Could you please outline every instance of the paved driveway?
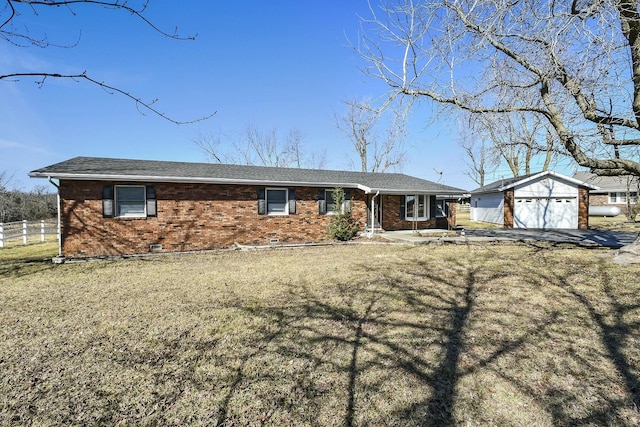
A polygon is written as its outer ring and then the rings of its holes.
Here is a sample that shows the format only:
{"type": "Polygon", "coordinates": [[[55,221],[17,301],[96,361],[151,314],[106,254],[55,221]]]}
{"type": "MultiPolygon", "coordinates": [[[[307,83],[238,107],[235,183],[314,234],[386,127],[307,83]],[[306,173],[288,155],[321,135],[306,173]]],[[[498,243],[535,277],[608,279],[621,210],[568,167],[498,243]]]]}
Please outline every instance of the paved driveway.
{"type": "Polygon", "coordinates": [[[499,241],[543,241],[555,243],[566,243],[580,245],[594,245],[613,248],[619,248],[635,241],[638,236],[638,232],[628,232],[593,230],[542,230],[520,229],[465,229],[465,235],[461,236],[461,231],[457,229],[456,236],[446,235],[445,230],[423,230],[419,233],[415,233],[409,230],[383,232],[380,236],[389,240],[414,245],[429,244],[436,241],[456,243],[462,243],[466,241],[486,242],[499,241]]]}
{"type": "Polygon", "coordinates": [[[465,235],[471,237],[487,239],[525,241],[544,241],[558,243],[566,243],[592,245],[596,245],[614,248],[619,248],[633,242],[638,237],[638,233],[634,232],[629,232],[607,231],[587,229],[588,230],[539,230],[517,229],[465,229],[465,235]]]}

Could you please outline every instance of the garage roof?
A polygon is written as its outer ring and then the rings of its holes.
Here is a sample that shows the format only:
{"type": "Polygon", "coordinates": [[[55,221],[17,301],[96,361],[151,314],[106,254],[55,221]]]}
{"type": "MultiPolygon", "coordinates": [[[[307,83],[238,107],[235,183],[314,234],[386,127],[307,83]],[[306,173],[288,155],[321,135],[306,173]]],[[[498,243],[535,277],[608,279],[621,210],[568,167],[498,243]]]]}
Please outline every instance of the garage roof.
{"type": "Polygon", "coordinates": [[[580,180],[573,178],[551,171],[545,171],[523,176],[509,178],[496,181],[492,183],[476,189],[471,192],[472,194],[501,192],[514,187],[537,179],[549,175],[576,185],[588,188],[596,191],[598,187],[580,180]]]}

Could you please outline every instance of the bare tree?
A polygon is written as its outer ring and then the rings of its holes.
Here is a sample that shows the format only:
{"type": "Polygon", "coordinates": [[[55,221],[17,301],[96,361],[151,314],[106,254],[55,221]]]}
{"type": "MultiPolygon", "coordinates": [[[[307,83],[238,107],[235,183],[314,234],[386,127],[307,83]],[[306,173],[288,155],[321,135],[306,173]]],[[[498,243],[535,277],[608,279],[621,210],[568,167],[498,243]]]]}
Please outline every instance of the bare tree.
{"type": "Polygon", "coordinates": [[[499,159],[491,148],[488,137],[476,131],[472,131],[470,127],[466,127],[461,133],[459,142],[465,154],[464,160],[467,167],[465,174],[475,182],[478,186],[483,187],[485,184],[485,179],[487,175],[495,171],[499,163],[499,159]]]}
{"type": "Polygon", "coordinates": [[[303,134],[299,129],[293,128],[282,138],[274,128],[264,132],[253,125],[249,125],[240,137],[224,136],[220,134],[214,135],[201,134],[193,141],[201,150],[208,160],[219,163],[268,166],[276,167],[313,168],[319,169],[324,167],[326,163],[326,155],[324,151],[316,153],[306,151],[303,142],[303,134]]]}
{"type": "Polygon", "coordinates": [[[617,0],[554,2],[530,0],[507,2],[499,0],[429,0],[425,1],[399,0],[392,5],[370,6],[371,18],[362,20],[362,37],[358,46],[360,54],[370,62],[368,71],[385,82],[394,94],[430,99],[443,106],[451,106],[475,113],[509,114],[516,112],[527,112],[541,116],[550,124],[562,145],[578,164],[602,175],[640,174],[640,164],[637,158],[628,157],[626,147],[640,145],[640,14],[635,0],[617,0]]]}
{"type": "MultiPolygon", "coordinates": [[[[139,0],[136,5],[132,5],[136,1],[117,0],[4,0],[4,6],[0,6],[0,39],[12,45],[20,47],[36,47],[41,48],[56,47],[71,48],[79,43],[79,38],[75,43],[68,45],[57,44],[51,41],[47,34],[36,35],[31,32],[27,23],[20,19],[26,16],[38,17],[40,9],[47,8],[58,10],[76,15],[75,6],[82,4],[103,8],[107,11],[123,12],[136,18],[161,36],[177,40],[194,40],[196,35],[181,36],[177,30],[171,33],[164,31],[158,27],[144,15],[150,0],[139,0]]],[[[157,99],[151,100],[145,100],[124,89],[111,85],[92,76],[85,70],[75,73],[58,73],[50,71],[24,72],[20,71],[10,72],[0,71],[0,80],[16,82],[24,78],[33,78],[39,86],[44,85],[48,79],[67,79],[75,81],[84,81],[100,87],[110,94],[116,93],[134,101],[139,111],[143,114],[147,111],[176,124],[186,124],[204,120],[213,116],[215,113],[192,120],[184,121],[177,120],[161,111],[156,107],[157,99]]]]}
{"type": "Polygon", "coordinates": [[[636,176],[625,176],[626,184],[626,199],[627,207],[626,214],[628,221],[635,222],[636,218],[640,213],[640,177],[636,176]]]}
{"type": "Polygon", "coordinates": [[[9,215],[10,208],[10,192],[8,187],[11,181],[13,176],[8,175],[7,171],[2,171],[0,174],[0,222],[5,222],[9,215]]]}
{"type": "Polygon", "coordinates": [[[522,112],[517,112],[510,114],[476,114],[471,116],[470,120],[472,132],[482,136],[489,135],[490,145],[486,148],[491,150],[492,154],[506,163],[514,177],[531,174],[534,161],[542,158],[542,164],[537,168],[536,172],[548,170],[558,154],[558,150],[553,132],[549,125],[541,120],[540,117],[522,112]]]}
{"type": "Polygon", "coordinates": [[[335,117],[338,128],[345,133],[350,140],[360,160],[360,170],[364,172],[384,172],[392,168],[400,166],[404,161],[406,153],[403,149],[402,145],[405,134],[406,109],[401,105],[393,110],[388,104],[377,108],[372,106],[371,102],[366,100],[345,99],[341,102],[347,107],[344,115],[335,117]],[[391,112],[391,121],[384,127],[385,114],[391,112]]]}
{"type": "Polygon", "coordinates": [[[22,220],[36,220],[52,218],[56,214],[57,210],[56,195],[49,192],[47,188],[43,186],[38,186],[29,192],[10,188],[13,175],[9,175],[5,170],[0,173],[0,223],[12,222],[22,220]]]}
{"type": "MultiPolygon", "coordinates": [[[[640,175],[640,160],[630,148],[640,146],[640,12],[637,0],[559,1],[526,0],[516,1],[488,0],[399,0],[376,7],[370,4],[371,17],[362,19],[362,28],[357,50],[369,64],[367,71],[384,82],[390,90],[390,97],[404,96],[432,100],[446,111],[449,107],[475,113],[507,114],[525,112],[543,117],[551,127],[563,148],[580,165],[599,175],[640,175]]],[[[640,238],[630,250],[640,254],[640,238]]]]}

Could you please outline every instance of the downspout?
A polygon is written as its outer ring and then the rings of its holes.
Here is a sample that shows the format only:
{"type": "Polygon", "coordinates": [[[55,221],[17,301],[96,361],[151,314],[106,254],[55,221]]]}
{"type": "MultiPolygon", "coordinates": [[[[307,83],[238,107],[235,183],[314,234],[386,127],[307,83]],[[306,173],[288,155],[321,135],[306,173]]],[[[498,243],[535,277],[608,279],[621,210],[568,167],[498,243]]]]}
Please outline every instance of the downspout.
{"type": "Polygon", "coordinates": [[[373,238],[375,227],[375,198],[379,196],[380,192],[379,189],[374,196],[371,199],[371,226],[369,234],[368,233],[368,238],[373,238]]]}
{"type": "Polygon", "coordinates": [[[48,177],[48,181],[55,187],[57,191],[57,227],[58,249],[58,258],[62,258],[62,253],[61,222],[60,189],[59,185],[54,182],[51,177],[48,177]]]}

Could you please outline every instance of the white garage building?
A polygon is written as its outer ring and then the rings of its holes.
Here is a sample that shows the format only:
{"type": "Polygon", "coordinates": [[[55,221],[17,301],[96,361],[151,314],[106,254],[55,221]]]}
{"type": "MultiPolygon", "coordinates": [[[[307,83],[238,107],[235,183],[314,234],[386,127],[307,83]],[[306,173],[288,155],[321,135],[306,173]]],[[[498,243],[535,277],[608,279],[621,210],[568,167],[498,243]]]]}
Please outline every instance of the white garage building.
{"type": "Polygon", "coordinates": [[[550,171],[545,171],[536,174],[501,180],[477,189],[471,192],[471,203],[470,220],[498,224],[508,228],[559,229],[575,229],[588,227],[588,196],[589,190],[598,188],[582,181],[550,171]]]}

